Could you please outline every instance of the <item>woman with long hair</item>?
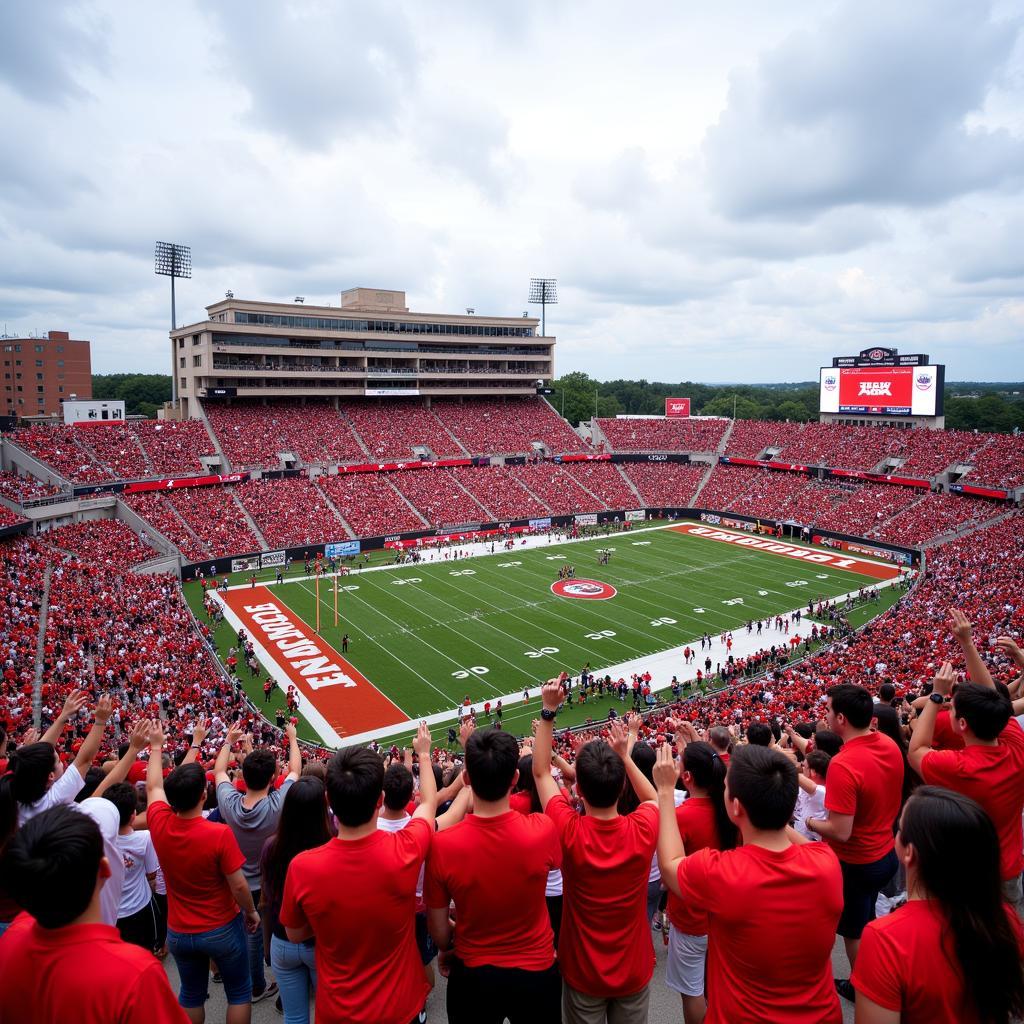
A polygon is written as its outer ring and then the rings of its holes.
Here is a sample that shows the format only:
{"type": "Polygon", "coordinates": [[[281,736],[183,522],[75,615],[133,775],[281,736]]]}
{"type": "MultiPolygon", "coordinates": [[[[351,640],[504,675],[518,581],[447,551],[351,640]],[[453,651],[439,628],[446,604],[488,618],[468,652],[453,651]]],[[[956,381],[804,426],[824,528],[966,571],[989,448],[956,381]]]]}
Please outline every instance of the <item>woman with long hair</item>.
{"type": "MultiPolygon", "coordinates": [[[[649,876],[646,911],[648,924],[653,922],[662,898],[661,876],[655,851],[649,876]]],[[[655,749],[646,743],[635,742],[629,755],[646,779],[653,784],[653,769],[656,758],[655,749]]],[[[641,801],[627,778],[618,805],[618,813],[623,816],[634,812],[639,806],[641,801]]]]}
{"type": "Polygon", "coordinates": [[[909,900],[904,906],[866,926],[851,980],[856,991],[856,1022],[860,1024],[1005,1024],[1024,1016],[1024,976],[1021,928],[1013,907],[1003,901],[998,837],[993,824],[981,807],[967,796],[937,787],[923,785],[910,797],[903,811],[895,842],[897,855],[906,870],[909,900]]]}
{"type": "MultiPolygon", "coordinates": [[[[690,741],[683,748],[681,779],[689,797],[676,810],[677,822],[687,857],[704,848],[719,850],[733,849],[738,844],[738,832],[728,814],[725,802],[726,765],[711,745],[701,741],[690,741]]],[[[669,955],[666,968],[666,985],[681,995],[685,1024],[700,1024],[706,1014],[705,975],[708,924],[706,912],[687,904],[670,892],[667,908],[670,923],[669,938],[669,955]]]]}
{"type": "Polygon", "coordinates": [[[285,1024],[308,1024],[310,988],[315,992],[316,980],[314,941],[295,943],[289,941],[279,918],[287,871],[292,860],[302,852],[322,846],[331,839],[324,783],[316,777],[302,777],[293,783],[285,797],[276,833],[267,840],[261,858],[261,907],[265,958],[272,967],[279,985],[285,1024]]]}

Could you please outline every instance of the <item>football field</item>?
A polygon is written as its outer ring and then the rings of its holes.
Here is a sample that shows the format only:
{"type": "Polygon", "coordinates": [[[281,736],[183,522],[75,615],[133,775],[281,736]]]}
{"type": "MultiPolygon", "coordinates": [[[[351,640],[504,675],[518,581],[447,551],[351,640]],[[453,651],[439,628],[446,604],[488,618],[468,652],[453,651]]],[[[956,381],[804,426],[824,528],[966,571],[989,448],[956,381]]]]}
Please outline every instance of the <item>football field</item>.
{"type": "MultiPolygon", "coordinates": [[[[440,726],[467,697],[477,710],[503,696],[506,728],[524,717],[526,731],[537,706],[521,708],[524,687],[536,698],[539,682],[564,670],[576,676],[585,664],[598,672],[615,667],[615,676],[643,670],[645,659],[730,629],[740,630],[747,622],[806,607],[809,601],[840,596],[897,576],[897,568],[835,552],[795,546],[691,523],[616,533],[608,537],[502,550],[490,556],[446,560],[436,551],[433,561],[363,570],[337,578],[338,622],[335,626],[335,578],[294,577],[279,585],[236,586],[222,595],[231,627],[244,626],[255,642],[262,666],[286,689],[290,682],[298,689],[306,736],[329,743],[409,732],[408,722],[427,717],[440,726]],[[574,566],[575,581],[558,584],[559,568],[574,566]]],[[[756,646],[785,643],[800,630],[794,625],[789,637],[770,630],[756,646]]],[[[260,704],[262,675],[250,691],[260,704]]]]}

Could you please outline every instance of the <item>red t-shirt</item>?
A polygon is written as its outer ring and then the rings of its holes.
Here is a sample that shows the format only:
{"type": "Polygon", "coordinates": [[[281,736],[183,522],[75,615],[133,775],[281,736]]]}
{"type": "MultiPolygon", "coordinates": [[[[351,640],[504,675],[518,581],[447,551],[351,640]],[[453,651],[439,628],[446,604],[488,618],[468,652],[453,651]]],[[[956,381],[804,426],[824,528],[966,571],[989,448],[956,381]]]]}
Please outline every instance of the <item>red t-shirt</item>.
{"type": "MultiPolygon", "coordinates": [[[[704,848],[720,849],[713,804],[709,798],[689,797],[676,810],[677,822],[687,858],[704,848]]],[[[668,895],[667,910],[671,922],[676,929],[688,935],[706,935],[708,931],[708,917],[706,909],[693,901],[684,901],[670,891],[668,895]]]]}
{"type": "Polygon", "coordinates": [[[943,708],[938,712],[934,725],[932,747],[937,750],[963,750],[966,745],[963,736],[953,730],[950,719],[950,713],[948,708],[943,708]]]}
{"type": "Polygon", "coordinates": [[[531,793],[524,791],[520,791],[511,794],[509,800],[510,808],[518,813],[526,815],[532,813],[533,804],[531,793]]]}
{"type": "Polygon", "coordinates": [[[201,817],[185,819],[178,817],[164,801],[151,802],[147,810],[147,822],[166,883],[168,898],[168,927],[180,933],[195,933],[218,928],[232,921],[240,912],[225,877],[243,867],[245,859],[228,825],[211,822],[201,817]]]}
{"type": "MultiPolygon", "coordinates": [[[[857,990],[882,1008],[900,1012],[901,1024],[979,1024],[976,1010],[965,997],[963,975],[957,963],[950,927],[937,901],[913,900],[888,915],[869,923],[865,929],[851,980],[857,990]]],[[[1007,913],[1020,941],[1020,924],[1014,912],[1007,913]]]]}
{"type": "Polygon", "coordinates": [[[1024,769],[1024,733],[1015,718],[1011,718],[994,747],[973,745],[961,750],[932,750],[925,753],[920,767],[925,783],[944,787],[966,795],[978,802],[992,820],[999,836],[1001,876],[1005,880],[1017,877],[1024,869],[1024,833],[1022,829],[1022,814],[1024,810],[1024,786],[1020,783],[1024,769]]]}
{"type": "Polygon", "coordinates": [[[841,860],[851,864],[871,864],[886,856],[894,847],[894,825],[900,809],[904,772],[903,756],[894,741],[882,733],[876,732],[848,740],[829,763],[825,802],[826,810],[854,817],[852,833],[847,841],[827,840],[841,860]]]}
{"type": "Polygon", "coordinates": [[[833,982],[831,956],[835,931],[843,905],[841,868],[832,850],[825,843],[806,843],[776,853],[751,844],[728,851],[702,850],[680,862],[678,877],[684,900],[697,902],[709,910],[707,981],[708,1011],[704,1024],[761,1024],[772,1019],[790,1024],[841,1024],[842,1015],[833,982]]]}
{"type": "Polygon", "coordinates": [[[423,894],[428,908],[448,907],[450,900],[455,900],[458,922],[455,932],[455,953],[469,967],[488,965],[538,971],[548,969],[554,961],[553,935],[545,901],[545,891],[548,871],[561,867],[562,853],[557,832],[551,819],[541,814],[523,815],[511,810],[494,817],[469,816],[451,828],[436,835],[428,861],[423,894]]]}
{"type": "Polygon", "coordinates": [[[545,811],[555,824],[562,842],[564,895],[562,925],[558,957],[563,980],[572,988],[587,995],[608,998],[632,995],[646,986],[653,973],[655,960],[646,913],[648,881],[658,836],[658,807],[646,803],[630,814],[606,820],[577,814],[562,796],[550,800],[545,811]]]}
{"type": "Polygon", "coordinates": [[[78,1024],[187,1024],[188,1018],[177,1002],[162,964],[147,951],[122,941],[116,928],[102,924],[71,925],[47,930],[26,913],[19,915],[0,941],[0,1015],[27,1024],[51,1024],[56,1021],[74,1021],[78,1024]]]}
{"type": "Polygon", "coordinates": [[[416,887],[421,866],[431,846],[432,828],[424,819],[413,819],[398,833],[378,830],[358,840],[333,839],[323,846],[300,854],[289,864],[279,918],[282,925],[296,929],[312,926],[316,939],[315,954],[317,971],[316,1020],[351,1022],[355,1024],[408,1024],[423,1006],[429,990],[415,940],[416,887]]]}

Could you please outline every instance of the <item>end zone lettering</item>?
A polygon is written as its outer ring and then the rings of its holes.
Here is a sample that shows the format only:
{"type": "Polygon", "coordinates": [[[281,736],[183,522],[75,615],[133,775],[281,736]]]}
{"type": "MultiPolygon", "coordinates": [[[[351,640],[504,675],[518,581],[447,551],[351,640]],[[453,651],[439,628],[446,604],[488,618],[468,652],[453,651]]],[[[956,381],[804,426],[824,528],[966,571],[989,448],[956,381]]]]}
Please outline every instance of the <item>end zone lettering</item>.
{"type": "Polygon", "coordinates": [[[315,640],[309,638],[279,606],[273,603],[246,605],[244,609],[267,639],[282,653],[282,659],[302,675],[313,690],[328,686],[356,687],[356,683],[338,665],[330,663],[330,658],[322,653],[315,640]]]}

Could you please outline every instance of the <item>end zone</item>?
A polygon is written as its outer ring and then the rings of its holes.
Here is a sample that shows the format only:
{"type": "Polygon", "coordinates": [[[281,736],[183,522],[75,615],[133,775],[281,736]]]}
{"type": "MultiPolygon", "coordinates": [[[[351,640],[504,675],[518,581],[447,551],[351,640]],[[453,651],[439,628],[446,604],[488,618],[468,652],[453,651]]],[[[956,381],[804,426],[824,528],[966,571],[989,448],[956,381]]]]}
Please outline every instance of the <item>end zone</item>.
{"type": "Polygon", "coordinates": [[[254,645],[258,657],[284,691],[293,683],[301,697],[300,710],[326,743],[339,745],[345,737],[408,722],[408,716],[369,681],[325,640],[319,636],[290,608],[279,600],[264,586],[236,588],[215,596],[225,605],[225,612],[234,629],[244,628],[254,645]]]}

